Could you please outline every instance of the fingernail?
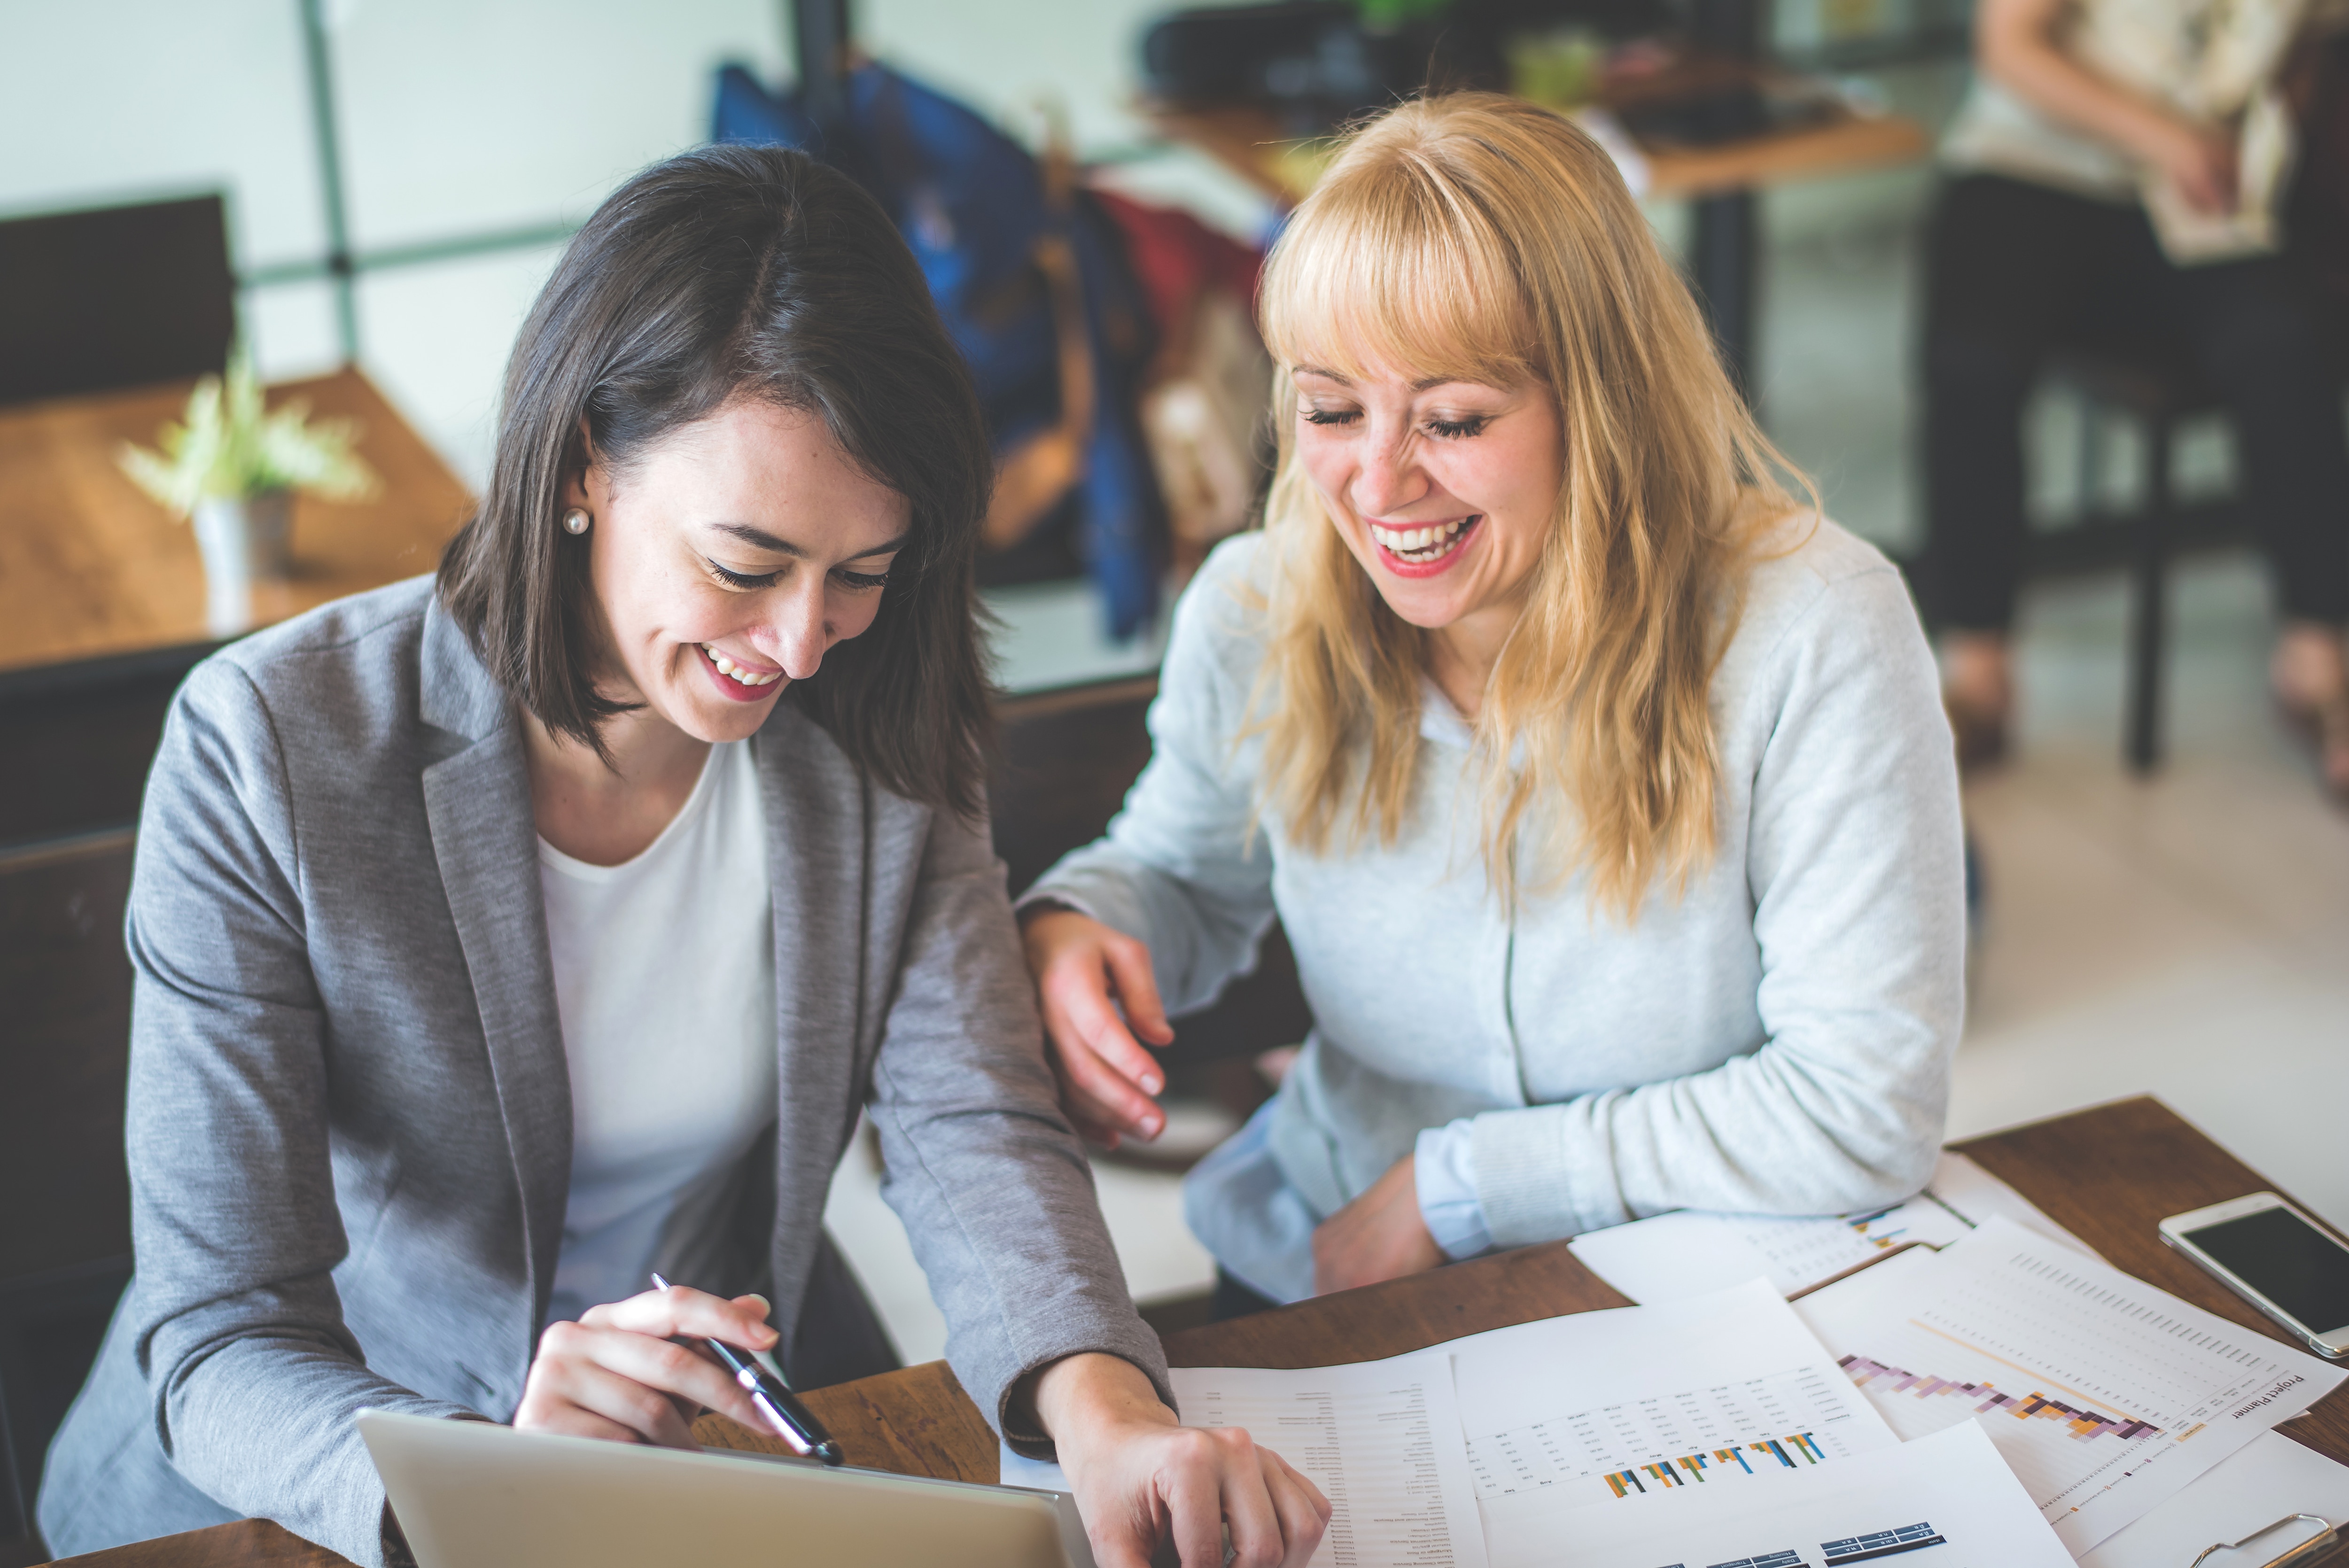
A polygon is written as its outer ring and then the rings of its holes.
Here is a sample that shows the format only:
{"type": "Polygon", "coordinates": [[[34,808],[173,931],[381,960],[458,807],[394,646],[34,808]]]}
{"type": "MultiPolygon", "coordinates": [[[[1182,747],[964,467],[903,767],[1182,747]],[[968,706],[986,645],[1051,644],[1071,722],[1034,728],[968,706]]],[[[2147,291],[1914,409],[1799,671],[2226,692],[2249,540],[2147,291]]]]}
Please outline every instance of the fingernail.
{"type": "Polygon", "coordinates": [[[1140,1086],[1145,1093],[1154,1096],[1160,1092],[1164,1083],[1155,1077],[1146,1077],[1142,1081],[1140,1086]]]}
{"type": "Polygon", "coordinates": [[[747,1299],[757,1302],[761,1316],[764,1318],[771,1315],[772,1305],[769,1299],[761,1295],[751,1293],[747,1299]]]}

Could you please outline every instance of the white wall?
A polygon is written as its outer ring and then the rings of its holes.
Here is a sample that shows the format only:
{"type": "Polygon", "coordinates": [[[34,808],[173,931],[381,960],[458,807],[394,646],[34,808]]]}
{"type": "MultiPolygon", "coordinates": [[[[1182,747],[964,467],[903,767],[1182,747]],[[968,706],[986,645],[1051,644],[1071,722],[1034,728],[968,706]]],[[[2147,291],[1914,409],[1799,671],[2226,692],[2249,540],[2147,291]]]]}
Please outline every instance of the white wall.
{"type": "MultiPolygon", "coordinates": [[[[626,173],[706,137],[714,67],[739,58],[771,82],[790,75],[785,6],[774,0],[329,0],[351,237],[359,251],[581,219],[626,173]]],[[[116,0],[109,5],[0,0],[0,214],[26,213],[216,189],[229,193],[233,257],[239,270],[321,256],[326,244],[296,0],[116,0]]],[[[1142,129],[1130,114],[1140,28],[1167,0],[865,0],[855,7],[857,37],[867,49],[1024,130],[1040,93],[1057,97],[1088,152],[1132,145],[1142,129]]],[[[515,327],[557,253],[552,246],[367,274],[358,288],[363,364],[408,415],[475,483],[486,472],[492,397],[515,327]]],[[[279,377],[326,367],[337,356],[332,293],[322,284],[254,290],[243,302],[244,324],[265,373],[279,377]]]]}

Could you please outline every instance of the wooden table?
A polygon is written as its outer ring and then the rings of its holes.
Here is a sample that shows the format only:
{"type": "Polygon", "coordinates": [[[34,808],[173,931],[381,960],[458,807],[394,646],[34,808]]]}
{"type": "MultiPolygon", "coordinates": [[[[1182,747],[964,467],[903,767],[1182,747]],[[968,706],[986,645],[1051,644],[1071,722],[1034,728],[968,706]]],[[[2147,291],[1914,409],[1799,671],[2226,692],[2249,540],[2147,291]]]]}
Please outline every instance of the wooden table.
{"type": "MultiPolygon", "coordinates": [[[[35,687],[64,667],[159,653],[190,661],[218,641],[205,629],[203,581],[193,531],[137,489],[120,470],[115,457],[124,440],[153,446],[160,426],[181,417],[191,382],[0,408],[0,689],[35,687]]],[[[304,397],[319,415],[355,418],[364,427],[357,449],[384,481],[378,500],[345,504],[297,499],[292,531],[293,573],[287,581],[254,584],[254,626],[266,625],[333,599],[433,569],[442,546],[471,508],[468,490],[361,372],[349,367],[329,376],[270,388],[270,404],[304,397]]]]}
{"type": "MultiPolygon", "coordinates": [[[[1844,112],[1815,124],[1707,147],[1641,146],[1651,173],[1647,195],[1671,200],[1696,200],[1806,179],[1910,162],[1926,152],[1930,142],[1922,126],[1906,117],[1844,112]]],[[[1291,206],[1309,193],[1328,159],[1314,152],[1315,140],[1297,138],[1270,110],[1251,107],[1188,108],[1154,105],[1146,111],[1163,134],[1208,153],[1269,197],[1291,206]]]]}
{"type": "MultiPolygon", "coordinates": [[[[2282,1339],[2267,1321],[2157,1238],[2159,1217],[2275,1186],[2153,1099],[2141,1097],[1954,1145],[2007,1181],[2119,1268],[2247,1328],[2282,1339]]],[[[1580,1264],[1563,1243],[1532,1247],[1168,1337],[1165,1347],[1174,1364],[1299,1367],[1402,1354],[1467,1334],[1556,1315],[1629,1305],[1626,1299],[1580,1264]]],[[[942,1362],[810,1393],[806,1401],[859,1463],[902,1473],[992,1482],[998,1476],[997,1441],[942,1362]]],[[[71,1560],[78,1568],[215,1568],[255,1564],[333,1568],[345,1561],[265,1522],[248,1521],[71,1560]]],[[[2279,1429],[2333,1460],[2349,1463],[2349,1385],[2279,1429]]],[[[773,1442],[720,1418],[705,1418],[698,1429],[706,1441],[773,1451],[773,1442]]]]}
{"type": "MultiPolygon", "coordinates": [[[[1752,366],[1758,241],[1754,200],[1756,191],[1770,185],[1911,162],[1925,154],[1930,143],[1923,126],[1904,117],[1841,111],[1812,124],[1706,147],[1640,146],[1650,170],[1649,195],[1693,201],[1696,222],[1691,245],[1691,271],[1726,364],[1743,387],[1752,366]]],[[[1313,142],[1299,140],[1270,110],[1253,107],[1188,108],[1160,105],[1147,110],[1164,135],[1204,150],[1278,201],[1293,205],[1309,191],[1326,160],[1313,142]]],[[[1750,65],[1716,61],[1675,71],[1623,94],[1609,108],[1630,108],[1687,88],[1699,77],[1707,87],[1733,87],[1755,74],[1750,65]]]]}

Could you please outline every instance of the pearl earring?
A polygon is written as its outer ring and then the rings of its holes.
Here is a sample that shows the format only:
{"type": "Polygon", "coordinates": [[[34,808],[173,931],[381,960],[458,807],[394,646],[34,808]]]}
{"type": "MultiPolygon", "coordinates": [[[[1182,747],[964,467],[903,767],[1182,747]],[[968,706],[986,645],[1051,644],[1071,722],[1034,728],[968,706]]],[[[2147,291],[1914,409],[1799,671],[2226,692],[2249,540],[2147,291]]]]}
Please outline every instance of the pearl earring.
{"type": "Polygon", "coordinates": [[[564,528],[573,535],[584,534],[589,528],[591,521],[588,512],[582,509],[574,508],[564,513],[562,520],[564,528]]]}

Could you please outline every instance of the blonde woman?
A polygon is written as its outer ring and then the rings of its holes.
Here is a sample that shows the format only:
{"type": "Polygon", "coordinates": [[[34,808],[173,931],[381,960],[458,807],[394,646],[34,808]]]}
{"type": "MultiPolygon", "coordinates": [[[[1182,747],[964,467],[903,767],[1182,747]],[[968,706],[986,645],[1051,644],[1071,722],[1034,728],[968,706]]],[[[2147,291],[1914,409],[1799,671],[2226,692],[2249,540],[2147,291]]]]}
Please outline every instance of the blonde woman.
{"type": "Polygon", "coordinates": [[[1317,1026],[1272,1102],[1188,1179],[1187,1218],[1225,1270],[1225,1311],[1371,1283],[1487,1250],[1556,1239],[1676,1207],[1820,1214],[1899,1199],[1924,1181],[1943,1128],[1948,1059],[1961,1024],[1963,924],[1957,779],[1930,657],[1899,575],[1876,551],[1797,504],[1772,475],[1782,465],[1720,370],[1695,306],[1601,150],[1563,119],[1511,99],[1468,94],[1402,105],[1361,132],[1286,230],[1268,266],[1261,311],[1276,362],[1279,462],[1263,531],[1221,546],[1179,606],[1152,724],[1154,757],[1106,838],[1061,861],[1021,903],[1066,1108],[1095,1137],[1154,1136],[1166,1014],[1199,1007],[1244,970],[1276,913],[1295,949],[1317,1026]]]}

